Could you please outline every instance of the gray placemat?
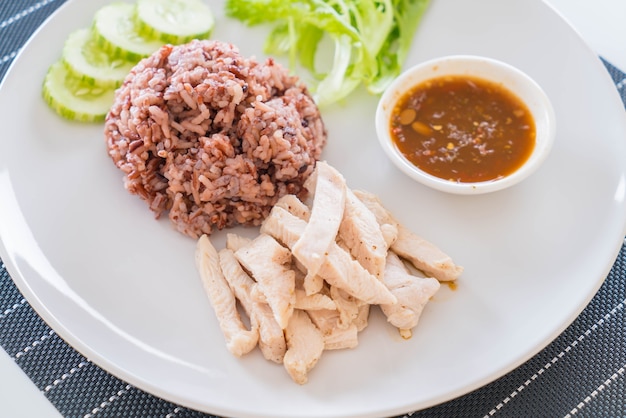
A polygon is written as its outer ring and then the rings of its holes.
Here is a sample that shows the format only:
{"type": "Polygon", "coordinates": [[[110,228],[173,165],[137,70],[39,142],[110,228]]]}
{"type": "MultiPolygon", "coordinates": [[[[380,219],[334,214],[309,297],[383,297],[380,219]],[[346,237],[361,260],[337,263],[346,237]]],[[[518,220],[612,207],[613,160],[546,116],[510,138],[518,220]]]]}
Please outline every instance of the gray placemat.
{"type": "MultiPolygon", "coordinates": [[[[626,290],[626,247],[622,247],[618,257],[604,284],[580,316],[551,344],[523,365],[499,379],[469,394],[429,409],[408,414],[402,417],[612,417],[626,416],[626,320],[625,316],[626,290]]],[[[36,314],[14,285],[3,264],[0,261],[0,344],[64,417],[141,417],[188,418],[213,417],[152,396],[107,373],[70,347],[36,314]]],[[[4,77],[11,63],[34,30],[55,10],[62,4],[64,0],[28,1],[0,1],[0,80],[4,77]]],[[[605,61],[606,67],[626,105],[626,74],[605,61]]]]}

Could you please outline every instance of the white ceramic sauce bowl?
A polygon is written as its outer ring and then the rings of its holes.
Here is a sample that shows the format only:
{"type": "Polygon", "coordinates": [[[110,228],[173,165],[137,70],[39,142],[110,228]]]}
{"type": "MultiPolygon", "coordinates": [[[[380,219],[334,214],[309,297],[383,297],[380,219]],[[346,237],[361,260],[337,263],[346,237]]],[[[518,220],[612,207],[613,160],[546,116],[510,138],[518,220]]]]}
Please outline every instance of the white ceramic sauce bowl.
{"type": "Polygon", "coordinates": [[[551,150],[556,131],[554,110],[548,96],[536,82],[520,70],[508,64],[491,58],[467,55],[455,55],[442,57],[424,62],[410,68],[397,77],[381,96],[376,113],[376,130],[381,145],[388,156],[399,169],[414,180],[437,190],[458,194],[478,194],[492,192],[506,188],[518,183],[529,176],[539,167],[551,150]],[[458,182],[442,179],[427,173],[417,167],[404,156],[394,143],[390,131],[390,121],[396,102],[409,90],[427,80],[449,75],[453,75],[480,78],[503,86],[525,103],[531,113],[535,123],[536,133],[535,145],[531,154],[522,166],[509,175],[495,180],[479,182],[458,182]]]}

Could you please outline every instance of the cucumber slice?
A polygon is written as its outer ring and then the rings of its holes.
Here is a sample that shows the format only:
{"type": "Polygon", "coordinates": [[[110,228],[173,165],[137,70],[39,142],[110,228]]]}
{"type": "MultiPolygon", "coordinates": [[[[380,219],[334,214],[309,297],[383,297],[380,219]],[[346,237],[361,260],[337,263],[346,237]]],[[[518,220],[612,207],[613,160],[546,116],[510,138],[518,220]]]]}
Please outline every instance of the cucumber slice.
{"type": "Polygon", "coordinates": [[[159,39],[166,43],[177,44],[185,43],[195,39],[203,39],[208,38],[214,26],[214,17],[209,7],[202,0],[137,0],[137,22],[140,33],[159,39]]]}
{"type": "Polygon", "coordinates": [[[86,122],[98,122],[104,120],[114,100],[115,88],[105,88],[89,85],[74,77],[68,72],[66,67],[60,60],[51,65],[45,77],[42,92],[45,101],[60,115],[68,119],[86,122]]]}
{"type": "Polygon", "coordinates": [[[92,31],[88,29],[79,29],[69,35],[64,44],[62,55],[63,62],[74,77],[89,85],[104,87],[119,87],[128,73],[134,66],[135,62],[128,61],[121,58],[112,58],[109,54],[99,47],[92,35],[92,31]]]}
{"type": "Polygon", "coordinates": [[[116,2],[103,7],[96,12],[94,19],[94,34],[96,42],[110,55],[115,58],[120,58],[132,61],[137,61],[150,55],[157,50],[163,45],[162,41],[147,36],[141,35],[135,22],[135,5],[127,3],[122,3],[116,2]]]}

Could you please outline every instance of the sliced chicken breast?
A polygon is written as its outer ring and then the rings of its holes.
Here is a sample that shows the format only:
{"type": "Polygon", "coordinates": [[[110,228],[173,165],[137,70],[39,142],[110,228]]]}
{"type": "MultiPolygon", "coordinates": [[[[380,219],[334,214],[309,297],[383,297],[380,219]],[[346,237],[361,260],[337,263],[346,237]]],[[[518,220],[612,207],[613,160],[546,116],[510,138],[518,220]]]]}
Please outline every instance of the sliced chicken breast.
{"type": "Polygon", "coordinates": [[[457,280],[463,271],[463,267],[455,265],[450,256],[445,253],[435,245],[410,231],[405,227],[399,224],[398,231],[398,237],[391,247],[392,251],[409,261],[418,269],[431,276],[439,280],[444,282],[457,280]]]}
{"type": "Polygon", "coordinates": [[[412,232],[394,219],[390,212],[385,209],[378,197],[370,193],[361,191],[354,191],[355,195],[372,211],[381,225],[395,224],[398,231],[398,236],[391,246],[391,248],[395,253],[411,262],[416,268],[433,277],[441,281],[453,281],[457,279],[463,271],[463,267],[455,265],[450,256],[445,253],[435,245],[412,232]]]}
{"type": "Polygon", "coordinates": [[[256,346],[259,336],[257,328],[247,330],[237,309],[235,297],[221,270],[217,251],[207,236],[203,234],[197,242],[195,256],[196,265],[202,280],[203,286],[216,315],[221,330],[225,337],[227,349],[234,355],[239,357],[249,352],[256,346]]]}
{"type": "Polygon", "coordinates": [[[334,328],[328,333],[324,335],[325,350],[334,350],[355,348],[358,344],[358,328],[356,324],[352,323],[347,328],[334,328]]]}
{"type": "Polygon", "coordinates": [[[253,240],[233,233],[228,233],[226,236],[226,247],[234,252],[235,251],[244,246],[249,244],[253,240]]]}
{"type": "Polygon", "coordinates": [[[306,267],[308,277],[317,275],[330,246],[335,240],[343,216],[346,196],[346,187],[345,180],[339,172],[325,162],[318,160],[313,176],[315,176],[315,187],[313,195],[313,202],[310,217],[301,235],[291,248],[293,255],[306,267]]]}
{"type": "MultiPolygon", "coordinates": [[[[342,249],[333,241],[329,247],[318,274],[330,284],[344,290],[349,294],[366,303],[395,303],[396,299],[389,291],[382,282],[368,272],[355,260],[348,253],[342,249]]],[[[274,207],[262,225],[261,231],[272,236],[289,248],[293,246],[302,235],[307,223],[279,207],[274,207]]]]}
{"type": "Polygon", "coordinates": [[[332,298],[328,296],[321,293],[317,293],[309,295],[307,295],[305,291],[301,289],[296,289],[296,299],[295,308],[298,309],[307,311],[314,310],[330,309],[331,310],[337,308],[335,302],[332,298]]]}
{"type": "Polygon", "coordinates": [[[291,255],[288,249],[279,244],[275,239],[266,234],[261,234],[247,245],[238,249],[235,253],[236,258],[258,283],[258,291],[262,292],[273,313],[276,320],[282,329],[286,327],[295,305],[295,272],[290,269],[291,261],[291,255]]]}
{"type": "Polygon", "coordinates": [[[353,322],[356,326],[359,333],[368,326],[369,315],[370,311],[370,306],[372,305],[367,304],[363,304],[359,306],[359,311],[357,316],[353,322]]]}
{"type": "Polygon", "coordinates": [[[238,357],[252,350],[258,344],[265,359],[282,364],[292,379],[299,384],[304,384],[324,351],[357,347],[358,333],[367,327],[371,305],[379,305],[388,322],[399,329],[401,337],[410,338],[428,302],[441,286],[440,281],[456,280],[463,270],[438,248],[401,225],[374,194],[349,189],[340,173],[322,160],[303,185],[312,197],[304,203],[295,195],[283,195],[277,202],[261,225],[260,235],[252,239],[229,233],[226,238],[226,248],[218,253],[206,235],[197,240],[196,262],[203,284],[226,340],[228,349],[238,357]],[[250,330],[240,315],[242,307],[249,319],[250,330]],[[423,273],[433,277],[419,277],[423,273]]]}
{"type": "Polygon", "coordinates": [[[358,346],[358,334],[359,330],[356,323],[352,323],[344,327],[340,327],[340,314],[338,310],[334,309],[332,310],[324,309],[322,310],[308,311],[309,317],[322,333],[324,338],[325,350],[332,350],[352,348],[358,346]]]}
{"type": "Polygon", "coordinates": [[[286,343],[283,331],[275,319],[272,311],[267,303],[263,303],[256,300],[253,294],[257,284],[243,269],[237,260],[232,250],[228,249],[221,249],[218,254],[221,269],[228,283],[247,314],[253,327],[258,329],[259,337],[259,347],[264,357],[268,360],[281,364],[286,350],[286,343]]]}
{"type": "Polygon", "coordinates": [[[299,384],[305,384],[308,379],[308,374],[318,362],[324,349],[324,339],[322,333],[313,323],[306,312],[295,309],[285,330],[285,334],[287,343],[287,350],[284,357],[283,362],[285,368],[293,380],[299,384]]]}
{"type": "Polygon", "coordinates": [[[424,278],[411,275],[399,257],[391,251],[388,256],[383,280],[385,284],[397,298],[398,303],[391,305],[382,304],[381,308],[390,323],[399,329],[403,338],[410,338],[412,334],[412,330],[418,323],[423,310],[430,299],[439,289],[440,285],[439,281],[433,278],[424,278]]]}
{"type": "Polygon", "coordinates": [[[303,220],[308,221],[310,217],[310,208],[304,203],[296,196],[291,194],[287,194],[280,198],[275,205],[284,209],[295,216],[303,220]]]}
{"type": "Polygon", "coordinates": [[[338,238],[344,242],[352,255],[365,269],[378,278],[382,279],[388,246],[380,226],[375,216],[354,194],[350,189],[346,189],[346,200],[344,214],[338,232],[338,238]]]}
{"type": "Polygon", "coordinates": [[[337,326],[342,329],[348,328],[358,316],[361,302],[341,289],[331,285],[330,290],[330,295],[337,308],[336,308],[339,313],[339,320],[337,326]]]}

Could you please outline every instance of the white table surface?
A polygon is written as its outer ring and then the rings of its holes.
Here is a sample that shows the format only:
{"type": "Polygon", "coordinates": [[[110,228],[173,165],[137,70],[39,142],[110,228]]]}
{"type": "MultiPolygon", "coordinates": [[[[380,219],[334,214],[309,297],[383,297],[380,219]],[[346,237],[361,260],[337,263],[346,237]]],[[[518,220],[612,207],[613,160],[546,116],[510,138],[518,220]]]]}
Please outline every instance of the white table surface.
{"type": "MultiPolygon", "coordinates": [[[[626,1],[622,0],[545,0],[561,13],[580,34],[594,51],[622,70],[626,71],[626,5],[626,1]]],[[[27,417],[50,418],[60,417],[60,414],[7,354],[4,350],[0,349],[0,415],[15,418],[27,417]]]]}

